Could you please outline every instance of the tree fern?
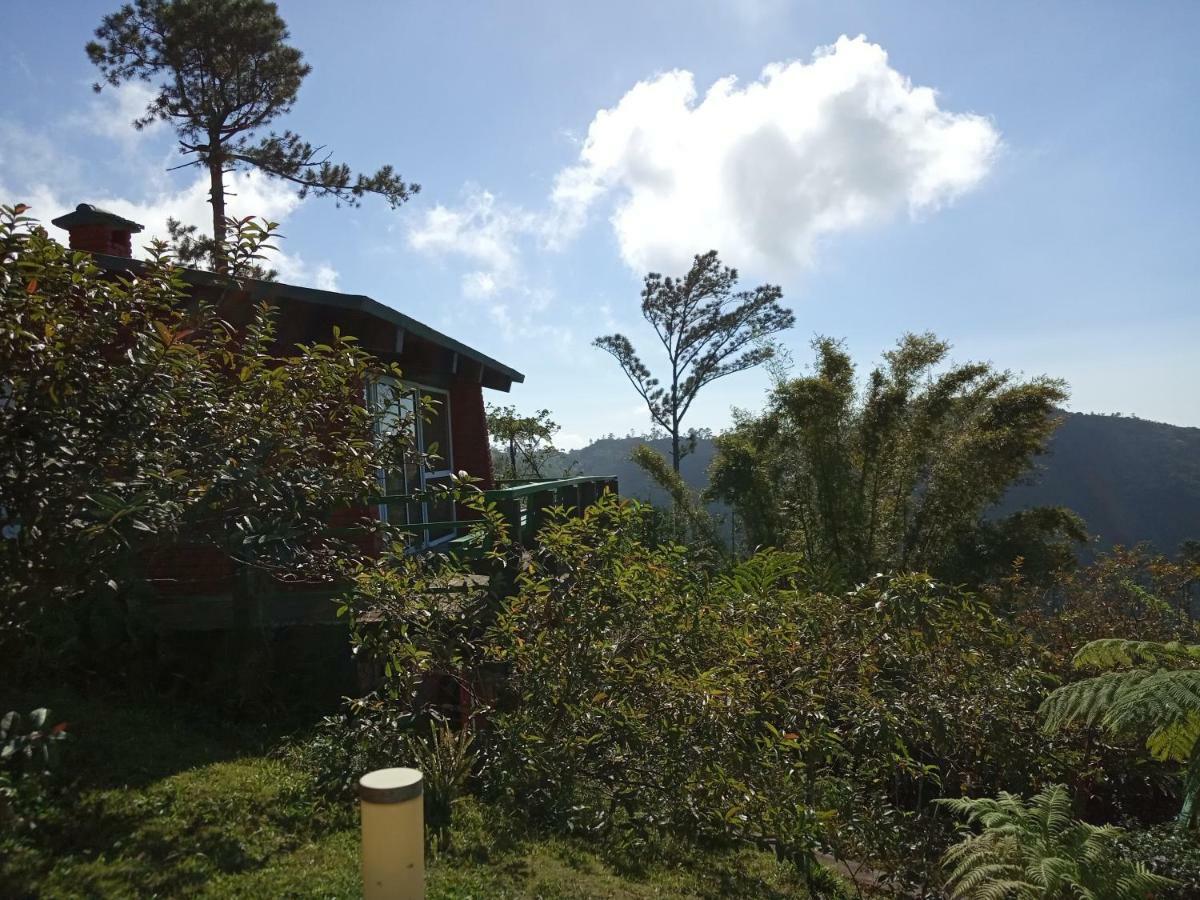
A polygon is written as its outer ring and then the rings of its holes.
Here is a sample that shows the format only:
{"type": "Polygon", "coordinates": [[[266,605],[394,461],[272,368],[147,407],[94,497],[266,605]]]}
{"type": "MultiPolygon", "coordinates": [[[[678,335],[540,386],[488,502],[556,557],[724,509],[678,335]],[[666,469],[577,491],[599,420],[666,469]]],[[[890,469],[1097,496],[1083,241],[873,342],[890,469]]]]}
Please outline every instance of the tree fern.
{"type": "Polygon", "coordinates": [[[957,900],[1057,900],[1061,898],[1083,898],[1094,900],[1141,900],[1174,883],[1147,871],[1143,864],[1122,861],[1114,840],[1123,832],[1112,826],[1095,826],[1071,818],[1071,798],[1065,786],[1055,784],[1026,802],[1021,797],[1003,792],[996,798],[963,798],[938,801],[983,830],[949,849],[943,859],[951,896],[957,900]]]}
{"type": "Polygon", "coordinates": [[[1165,643],[1150,641],[1138,641],[1115,638],[1108,638],[1091,641],[1078,651],[1073,662],[1076,668],[1104,668],[1129,667],[1141,664],[1172,665],[1200,663],[1200,645],[1185,645],[1176,641],[1165,643]]]}
{"type": "Polygon", "coordinates": [[[1115,639],[1092,641],[1078,652],[1073,663],[1078,668],[1107,668],[1116,669],[1064,686],[1053,692],[1041,706],[1046,730],[1055,731],[1076,723],[1100,727],[1117,736],[1145,736],[1146,746],[1156,760],[1185,763],[1184,800],[1179,819],[1182,826],[1190,825],[1200,787],[1200,667],[1200,646],[1115,639]]]}

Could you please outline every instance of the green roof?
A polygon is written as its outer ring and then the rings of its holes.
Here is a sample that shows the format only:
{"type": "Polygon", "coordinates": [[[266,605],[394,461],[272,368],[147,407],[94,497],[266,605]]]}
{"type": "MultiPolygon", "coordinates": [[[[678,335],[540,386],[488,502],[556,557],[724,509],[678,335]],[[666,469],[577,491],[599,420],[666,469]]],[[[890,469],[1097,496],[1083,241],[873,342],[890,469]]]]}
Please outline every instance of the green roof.
{"type": "Polygon", "coordinates": [[[111,212],[86,203],[80,203],[74,211],[52,220],[52,224],[60,228],[69,229],[80,226],[93,225],[103,225],[137,234],[143,230],[142,225],[111,212]]]}
{"type": "MultiPolygon", "coordinates": [[[[252,297],[267,299],[274,297],[286,298],[321,306],[362,312],[392,324],[414,336],[450,350],[489,369],[508,381],[520,383],[525,379],[524,374],[465,344],[366,295],[344,293],[257,279],[241,279],[252,297]]],[[[135,270],[145,265],[143,261],[103,254],[92,254],[98,265],[109,270],[135,270]]],[[[185,277],[188,281],[200,284],[215,283],[218,277],[209,271],[194,269],[184,269],[185,277]]],[[[73,213],[63,217],[63,220],[77,214],[73,213]]]]}

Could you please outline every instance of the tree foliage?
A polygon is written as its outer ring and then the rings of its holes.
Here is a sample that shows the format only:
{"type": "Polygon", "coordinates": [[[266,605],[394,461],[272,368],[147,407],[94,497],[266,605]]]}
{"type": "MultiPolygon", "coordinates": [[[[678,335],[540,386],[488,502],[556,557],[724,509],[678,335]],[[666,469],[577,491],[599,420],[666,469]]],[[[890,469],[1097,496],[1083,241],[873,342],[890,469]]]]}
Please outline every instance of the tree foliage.
{"type": "MultiPolygon", "coordinates": [[[[68,251],[27,220],[19,207],[0,210],[0,475],[0,524],[5,625],[11,625],[61,601],[121,594],[146,576],[153,559],[180,541],[213,545],[242,565],[291,579],[325,579],[359,548],[330,525],[334,513],[355,506],[376,490],[377,471],[398,453],[411,452],[402,433],[380,442],[362,398],[363,381],[393,372],[360,349],[352,337],[334,331],[326,342],[278,349],[272,307],[244,300],[232,275],[212,303],[195,296],[159,245],[145,266],[120,277],[100,271],[87,254],[68,251]]],[[[230,223],[236,239],[225,252],[234,270],[258,262],[270,238],[270,228],[245,220],[230,223]]]]}
{"type": "Polygon", "coordinates": [[[1075,654],[1090,641],[1111,638],[1128,638],[1165,643],[1174,641],[1195,642],[1200,636],[1190,613],[1196,568],[1171,560],[1144,547],[1128,548],[1117,547],[1078,569],[1060,569],[1048,584],[1028,580],[1020,568],[985,588],[993,606],[1011,616],[1048,653],[1047,670],[1060,677],[1071,676],[1075,654]]]}
{"type": "Polygon", "coordinates": [[[159,120],[170,123],[177,133],[180,151],[190,159],[183,166],[202,166],[209,172],[213,230],[210,238],[191,235],[186,247],[211,255],[218,269],[224,266],[221,251],[225,238],[225,174],[240,170],[257,170],[296,186],[299,195],[329,196],[356,207],[366,195],[380,196],[394,208],[420,189],[403,181],[390,164],[369,175],[354,175],[347,164],[334,162],[323,146],[314,146],[291,130],[264,130],[291,110],[302,82],[311,70],[299,50],[287,43],[289,32],[274,3],[263,0],[137,0],[106,16],[85,50],[103,78],[94,89],[137,81],[152,83],[156,90],[144,113],[133,123],[138,129],[159,120]]]}
{"type": "MultiPolygon", "coordinates": [[[[1027,473],[1055,426],[1054,407],[1066,397],[1062,383],[1045,377],[1022,381],[985,363],[950,364],[949,345],[929,334],[904,336],[860,386],[851,359],[842,345],[825,337],[814,342],[817,358],[812,375],[778,382],[762,415],[744,416],[728,434],[720,436],[712,471],[712,495],[730,503],[741,520],[749,545],[790,546],[856,582],[878,571],[942,571],[969,535],[980,531],[982,515],[1012,483],[1027,473]]],[[[1073,519],[1057,515],[1042,523],[1025,520],[1021,526],[1048,524],[1055,536],[1078,527],[1073,519]]]]}
{"type": "Polygon", "coordinates": [[[549,409],[541,409],[531,415],[520,415],[515,406],[498,406],[489,404],[487,408],[488,435],[492,443],[504,456],[506,463],[502,478],[515,479],[528,476],[542,479],[547,461],[560,452],[554,445],[554,437],[561,428],[552,418],[549,409]]]}
{"type": "Polygon", "coordinates": [[[782,290],[768,283],[751,290],[737,291],[738,270],[723,266],[715,250],[695,257],[693,267],[681,279],[650,272],[645,278],[641,298],[642,315],[653,328],[666,355],[670,373],[654,377],[627,337],[618,333],[597,338],[593,344],[614,357],[647,406],[652,421],[672,438],[672,468],[678,473],[680,460],[688,448],[681,443],[681,423],[701,390],[715,380],[756,366],[771,358],[775,351],[770,337],[794,325],[794,314],[780,305],[782,290]]]}

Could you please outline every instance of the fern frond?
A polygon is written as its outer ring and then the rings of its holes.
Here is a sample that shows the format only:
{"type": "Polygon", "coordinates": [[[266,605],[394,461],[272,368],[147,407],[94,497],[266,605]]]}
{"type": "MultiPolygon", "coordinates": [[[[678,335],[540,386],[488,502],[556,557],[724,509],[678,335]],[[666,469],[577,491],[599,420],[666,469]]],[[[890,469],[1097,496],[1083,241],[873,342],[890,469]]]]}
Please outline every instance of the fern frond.
{"type": "Polygon", "coordinates": [[[1072,820],[1072,806],[1070,794],[1065,786],[1056,784],[1049,787],[1033,797],[1030,804],[1036,812],[1044,834],[1049,835],[1063,831],[1070,827],[1072,820]]]}
{"type": "Polygon", "coordinates": [[[1146,745],[1154,759],[1164,761],[1187,762],[1200,736],[1200,713],[1191,713],[1184,721],[1161,727],[1153,731],[1146,740],[1146,745]]]}
{"type": "Polygon", "coordinates": [[[948,850],[943,857],[950,897],[960,900],[1040,900],[1051,897],[1071,897],[1080,900],[1143,900],[1150,892],[1174,883],[1149,873],[1143,865],[1122,861],[1115,842],[1123,831],[1113,826],[1095,826],[1071,818],[1071,797],[1065,785],[1052,785],[1028,800],[1003,792],[996,798],[956,798],[936,801],[984,828],[980,834],[970,836],[948,850]]]}
{"type": "Polygon", "coordinates": [[[1038,896],[1036,886],[1020,880],[1004,880],[990,883],[970,894],[953,894],[954,898],[962,897],[971,900],[1006,900],[1010,898],[1031,899],[1038,896]]]}
{"type": "Polygon", "coordinates": [[[1109,672],[1061,687],[1052,692],[1042,704],[1039,711],[1045,720],[1044,730],[1052,733],[1076,722],[1091,726],[1099,724],[1122,693],[1131,689],[1151,674],[1143,669],[1124,672],[1109,672]]]}
{"type": "Polygon", "coordinates": [[[1158,759],[1187,760],[1200,734],[1200,670],[1158,670],[1119,691],[1103,718],[1103,725],[1115,734],[1151,733],[1146,745],[1158,759]]]}
{"type": "Polygon", "coordinates": [[[1200,645],[1185,645],[1179,642],[1167,642],[1139,641],[1116,638],[1106,638],[1088,642],[1076,654],[1072,664],[1077,668],[1089,668],[1106,669],[1144,665],[1158,666],[1175,666],[1200,662],[1200,645]]]}
{"type": "Polygon", "coordinates": [[[1118,892],[1123,896],[1136,897],[1149,897],[1177,885],[1176,881],[1149,871],[1142,862],[1131,865],[1132,870],[1117,879],[1118,892]]]}

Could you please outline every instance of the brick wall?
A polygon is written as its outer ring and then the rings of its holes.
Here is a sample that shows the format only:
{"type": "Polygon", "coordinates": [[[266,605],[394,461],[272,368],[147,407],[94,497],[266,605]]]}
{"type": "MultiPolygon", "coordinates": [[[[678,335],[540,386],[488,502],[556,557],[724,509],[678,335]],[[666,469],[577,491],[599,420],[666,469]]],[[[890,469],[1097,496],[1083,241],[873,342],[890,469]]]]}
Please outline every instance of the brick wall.
{"type": "Polygon", "coordinates": [[[234,569],[233,561],[216,546],[191,543],[181,543],[157,552],[144,562],[146,578],[162,596],[214,595],[227,593],[230,589],[234,569]]]}
{"type": "Polygon", "coordinates": [[[115,229],[111,226],[99,224],[73,226],[69,232],[69,244],[71,249],[118,256],[131,257],[132,253],[130,231],[115,229]]]}

